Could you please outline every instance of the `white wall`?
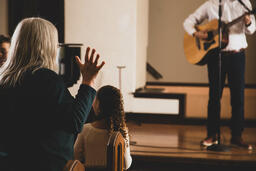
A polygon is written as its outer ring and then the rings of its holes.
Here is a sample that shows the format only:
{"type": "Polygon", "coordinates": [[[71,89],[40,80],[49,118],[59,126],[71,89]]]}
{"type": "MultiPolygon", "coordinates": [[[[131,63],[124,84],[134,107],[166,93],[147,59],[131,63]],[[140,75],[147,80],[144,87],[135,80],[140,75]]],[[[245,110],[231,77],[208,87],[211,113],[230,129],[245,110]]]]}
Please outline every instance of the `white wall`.
{"type": "MultiPolygon", "coordinates": [[[[147,81],[171,82],[192,83],[208,83],[207,69],[206,65],[202,66],[195,65],[188,63],[185,56],[183,46],[183,39],[185,31],[184,32],[183,24],[184,20],[192,13],[202,4],[207,0],[149,0],[149,35],[148,62],[154,67],[163,75],[163,79],[156,80],[148,74],[147,77],[147,81]]],[[[256,42],[255,34],[247,37],[248,39],[248,47],[246,51],[246,73],[245,78],[247,84],[256,84],[255,69],[256,57],[255,59],[256,50],[255,46],[256,42]]],[[[255,0],[251,0],[253,6],[256,7],[256,3],[255,0]]]]}
{"type": "MultiPolygon", "coordinates": [[[[65,43],[83,43],[84,45],[82,52],[84,56],[84,51],[87,46],[94,48],[101,56],[101,60],[107,62],[99,74],[96,81],[96,89],[104,85],[109,84],[119,87],[118,72],[117,66],[126,66],[122,71],[122,92],[124,96],[125,104],[125,110],[130,111],[132,107],[132,102],[133,96],[131,93],[135,91],[136,88],[144,86],[145,82],[145,75],[146,70],[145,66],[146,56],[147,31],[144,30],[147,28],[147,16],[148,0],[98,0],[65,0],[65,43]]],[[[72,94],[76,94],[79,84],[78,84],[71,88],[70,90],[72,94]]]]}
{"type": "Polygon", "coordinates": [[[8,10],[7,6],[8,4],[8,0],[0,0],[0,34],[8,35],[8,10]]]}
{"type": "Polygon", "coordinates": [[[137,39],[136,46],[137,44],[136,50],[137,54],[136,55],[136,88],[144,86],[146,81],[146,64],[147,60],[146,55],[147,57],[148,36],[148,25],[149,5],[149,1],[147,0],[137,0],[137,33],[136,31],[137,37],[136,35],[137,39]]]}
{"type": "Polygon", "coordinates": [[[184,54],[183,45],[183,39],[185,31],[184,32],[183,23],[190,13],[194,12],[198,6],[202,4],[206,0],[149,0],[149,37],[148,58],[148,62],[154,67],[163,75],[163,79],[156,80],[148,74],[147,77],[147,81],[172,82],[199,83],[203,83],[207,82],[207,70],[206,66],[199,66],[188,63],[184,54]]]}

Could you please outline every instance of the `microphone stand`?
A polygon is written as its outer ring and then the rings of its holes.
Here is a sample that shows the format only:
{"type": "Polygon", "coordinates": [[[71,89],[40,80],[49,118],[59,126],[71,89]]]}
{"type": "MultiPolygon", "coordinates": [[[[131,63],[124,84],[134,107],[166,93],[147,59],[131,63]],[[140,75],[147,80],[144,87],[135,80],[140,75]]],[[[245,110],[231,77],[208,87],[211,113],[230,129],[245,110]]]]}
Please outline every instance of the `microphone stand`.
{"type": "MultiPolygon", "coordinates": [[[[221,0],[219,0],[219,11],[218,28],[218,34],[219,36],[218,41],[219,45],[218,50],[218,61],[219,73],[218,96],[219,103],[221,99],[221,86],[222,88],[221,81],[221,70],[222,62],[221,58],[222,58],[221,52],[222,46],[222,23],[221,19],[222,15],[222,4],[221,0]]],[[[207,150],[214,151],[220,151],[218,152],[225,151],[229,151],[229,148],[225,146],[220,143],[221,139],[220,130],[220,114],[219,112],[218,119],[219,123],[217,123],[218,125],[218,129],[217,136],[218,144],[214,144],[208,147],[207,146],[207,150]]]]}

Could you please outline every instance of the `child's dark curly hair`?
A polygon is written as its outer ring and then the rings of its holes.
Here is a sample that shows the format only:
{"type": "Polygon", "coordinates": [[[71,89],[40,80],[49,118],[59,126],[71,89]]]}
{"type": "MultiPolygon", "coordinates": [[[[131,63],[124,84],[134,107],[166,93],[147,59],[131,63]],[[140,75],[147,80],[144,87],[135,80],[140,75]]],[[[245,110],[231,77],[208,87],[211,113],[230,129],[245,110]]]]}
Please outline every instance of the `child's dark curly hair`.
{"type": "Polygon", "coordinates": [[[96,97],[99,103],[99,118],[102,119],[104,118],[106,122],[107,130],[108,130],[110,134],[114,131],[120,131],[123,137],[127,139],[128,133],[128,129],[125,122],[125,114],[123,105],[123,98],[121,93],[119,89],[110,85],[108,85],[101,87],[97,92],[97,93],[96,97]]]}

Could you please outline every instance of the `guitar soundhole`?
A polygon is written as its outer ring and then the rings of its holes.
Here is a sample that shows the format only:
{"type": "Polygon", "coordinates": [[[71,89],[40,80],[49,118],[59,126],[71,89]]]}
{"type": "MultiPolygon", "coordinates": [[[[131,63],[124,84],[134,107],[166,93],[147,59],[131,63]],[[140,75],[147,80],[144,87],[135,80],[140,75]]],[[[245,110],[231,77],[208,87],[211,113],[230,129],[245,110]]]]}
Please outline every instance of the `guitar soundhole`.
{"type": "Polygon", "coordinates": [[[216,43],[216,41],[214,40],[208,42],[204,42],[204,49],[205,51],[209,49],[212,44],[216,43]]]}
{"type": "MultiPolygon", "coordinates": [[[[208,31],[208,33],[207,31],[208,35],[207,39],[204,39],[204,41],[207,41],[203,43],[204,47],[204,49],[205,51],[209,49],[211,45],[215,43],[215,40],[213,39],[214,37],[214,35],[212,31],[208,31]]],[[[196,40],[196,45],[198,49],[198,50],[202,50],[201,49],[200,39],[198,38],[194,39],[196,40]]]]}
{"type": "Polygon", "coordinates": [[[208,38],[205,40],[209,41],[213,40],[214,36],[213,31],[208,31],[207,34],[208,34],[208,38]]]}

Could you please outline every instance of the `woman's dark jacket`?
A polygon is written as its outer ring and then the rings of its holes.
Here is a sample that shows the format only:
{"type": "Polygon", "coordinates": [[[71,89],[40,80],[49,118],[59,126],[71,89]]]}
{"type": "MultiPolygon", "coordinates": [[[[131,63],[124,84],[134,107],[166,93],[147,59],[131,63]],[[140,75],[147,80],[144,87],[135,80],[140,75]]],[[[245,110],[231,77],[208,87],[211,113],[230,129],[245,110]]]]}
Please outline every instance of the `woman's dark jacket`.
{"type": "Polygon", "coordinates": [[[82,129],[83,125],[87,118],[91,108],[96,92],[94,89],[86,85],[81,85],[75,99],[69,92],[60,76],[48,69],[40,69],[35,72],[27,72],[19,85],[15,87],[9,88],[1,86],[0,89],[0,170],[7,170],[3,167],[12,168],[8,170],[14,170],[61,171],[68,160],[73,159],[73,147],[76,136],[82,129]]]}

